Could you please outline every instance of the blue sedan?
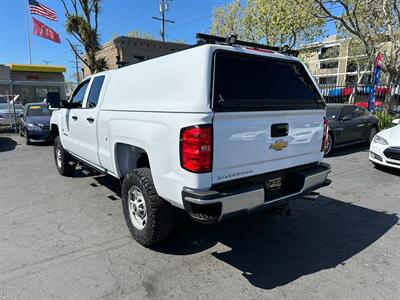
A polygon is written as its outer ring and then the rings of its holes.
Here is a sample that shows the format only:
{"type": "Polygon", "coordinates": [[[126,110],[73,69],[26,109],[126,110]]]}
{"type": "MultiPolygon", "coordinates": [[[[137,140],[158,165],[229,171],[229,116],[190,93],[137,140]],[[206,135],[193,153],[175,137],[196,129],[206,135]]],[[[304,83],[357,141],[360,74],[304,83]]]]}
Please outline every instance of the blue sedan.
{"type": "Polygon", "coordinates": [[[51,140],[50,129],[50,124],[51,112],[48,108],[47,103],[30,103],[25,105],[24,112],[20,115],[19,130],[21,136],[25,136],[26,144],[29,145],[33,141],[46,141],[51,140]]]}

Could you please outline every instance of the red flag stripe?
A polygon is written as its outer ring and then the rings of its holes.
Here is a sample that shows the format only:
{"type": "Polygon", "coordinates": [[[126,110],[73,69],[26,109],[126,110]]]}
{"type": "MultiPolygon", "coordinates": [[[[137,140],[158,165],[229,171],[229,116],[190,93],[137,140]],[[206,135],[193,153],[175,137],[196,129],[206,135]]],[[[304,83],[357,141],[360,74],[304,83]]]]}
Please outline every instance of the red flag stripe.
{"type": "Polygon", "coordinates": [[[58,20],[55,14],[51,14],[43,12],[44,11],[36,8],[31,8],[30,11],[33,14],[39,15],[54,21],[58,21],[58,20]]]}
{"type": "Polygon", "coordinates": [[[51,9],[40,3],[39,2],[39,6],[46,11],[51,14],[54,14],[55,16],[55,11],[51,9]]]}
{"type": "Polygon", "coordinates": [[[36,8],[31,8],[31,10],[30,8],[31,12],[35,12],[40,13],[46,15],[53,16],[55,17],[56,15],[52,13],[49,13],[35,7],[36,8]]]}

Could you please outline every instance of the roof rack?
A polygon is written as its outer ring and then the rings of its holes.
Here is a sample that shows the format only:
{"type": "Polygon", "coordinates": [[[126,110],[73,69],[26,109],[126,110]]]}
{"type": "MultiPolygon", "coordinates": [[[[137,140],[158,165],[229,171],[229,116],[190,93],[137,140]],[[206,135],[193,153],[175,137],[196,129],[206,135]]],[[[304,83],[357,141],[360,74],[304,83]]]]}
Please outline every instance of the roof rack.
{"type": "Polygon", "coordinates": [[[232,45],[238,45],[256,49],[262,49],[269,50],[297,57],[300,51],[296,50],[289,49],[289,46],[285,45],[281,47],[277,47],[260,44],[244,41],[238,40],[236,35],[231,35],[227,37],[222,37],[205,34],[201,33],[196,33],[197,44],[209,44],[232,45]]]}

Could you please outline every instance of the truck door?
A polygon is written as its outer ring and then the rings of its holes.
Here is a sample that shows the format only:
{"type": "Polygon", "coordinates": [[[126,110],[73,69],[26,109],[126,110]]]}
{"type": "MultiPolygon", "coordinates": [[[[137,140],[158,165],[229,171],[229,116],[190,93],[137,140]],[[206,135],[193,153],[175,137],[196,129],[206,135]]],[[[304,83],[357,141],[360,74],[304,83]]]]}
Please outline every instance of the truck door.
{"type": "Polygon", "coordinates": [[[100,164],[98,152],[98,144],[97,121],[99,107],[97,105],[101,96],[103,84],[105,79],[105,75],[101,75],[96,77],[92,77],[92,82],[90,86],[88,94],[87,99],[82,110],[82,118],[80,122],[80,146],[78,155],[89,162],[97,166],[101,165],[100,164]]]}
{"type": "Polygon", "coordinates": [[[62,109],[62,119],[61,138],[63,147],[72,153],[77,155],[79,152],[79,133],[81,129],[79,124],[82,117],[82,107],[85,97],[90,80],[85,80],[77,87],[70,99],[70,101],[72,108],[62,109]]]}

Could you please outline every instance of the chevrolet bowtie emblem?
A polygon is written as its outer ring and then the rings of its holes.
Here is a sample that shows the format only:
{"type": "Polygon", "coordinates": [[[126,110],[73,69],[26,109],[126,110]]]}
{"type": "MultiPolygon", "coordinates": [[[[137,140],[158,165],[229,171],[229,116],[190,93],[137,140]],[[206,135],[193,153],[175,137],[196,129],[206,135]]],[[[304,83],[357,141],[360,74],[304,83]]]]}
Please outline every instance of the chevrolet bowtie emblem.
{"type": "Polygon", "coordinates": [[[274,142],[276,143],[270,145],[269,149],[272,149],[276,151],[279,151],[287,147],[288,146],[288,142],[286,142],[282,140],[278,141],[274,142]]]}

